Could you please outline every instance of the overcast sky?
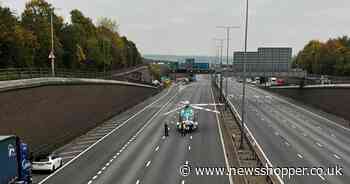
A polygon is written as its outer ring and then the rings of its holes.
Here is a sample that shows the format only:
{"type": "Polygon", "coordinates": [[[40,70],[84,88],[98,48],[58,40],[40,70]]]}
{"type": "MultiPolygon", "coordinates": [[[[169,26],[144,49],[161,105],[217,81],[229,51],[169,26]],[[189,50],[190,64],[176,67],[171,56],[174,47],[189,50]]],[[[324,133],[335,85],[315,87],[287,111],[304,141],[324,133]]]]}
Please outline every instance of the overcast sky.
{"type": "MultiPolygon", "coordinates": [[[[216,55],[214,38],[225,38],[224,30],[217,29],[216,26],[225,25],[241,26],[241,29],[231,30],[231,50],[243,50],[244,32],[244,0],[47,0],[60,9],[57,13],[69,20],[69,10],[78,9],[94,20],[102,16],[116,19],[120,25],[120,32],[135,42],[143,54],[195,55],[216,55]]],[[[270,46],[286,46],[293,47],[294,53],[300,50],[311,39],[325,40],[331,37],[336,37],[350,33],[350,19],[349,15],[350,5],[350,0],[250,0],[249,31],[248,49],[254,51],[257,47],[270,46]]],[[[9,6],[19,14],[23,11],[26,0],[1,0],[3,5],[9,6]]]]}

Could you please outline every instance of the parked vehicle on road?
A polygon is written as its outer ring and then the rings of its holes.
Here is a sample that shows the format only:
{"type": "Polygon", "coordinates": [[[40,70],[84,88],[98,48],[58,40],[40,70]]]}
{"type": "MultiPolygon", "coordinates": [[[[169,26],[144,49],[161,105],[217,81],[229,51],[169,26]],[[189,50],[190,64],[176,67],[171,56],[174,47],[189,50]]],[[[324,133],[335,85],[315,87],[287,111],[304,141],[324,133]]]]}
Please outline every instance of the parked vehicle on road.
{"type": "Polygon", "coordinates": [[[36,158],[32,164],[32,170],[35,171],[48,171],[53,172],[62,166],[62,158],[55,155],[49,155],[51,156],[44,157],[40,157],[36,158]]]}
{"type": "Polygon", "coordinates": [[[19,137],[12,135],[7,136],[0,136],[0,184],[16,183],[20,183],[25,184],[31,183],[31,167],[29,157],[28,145],[20,141],[19,137]]]}

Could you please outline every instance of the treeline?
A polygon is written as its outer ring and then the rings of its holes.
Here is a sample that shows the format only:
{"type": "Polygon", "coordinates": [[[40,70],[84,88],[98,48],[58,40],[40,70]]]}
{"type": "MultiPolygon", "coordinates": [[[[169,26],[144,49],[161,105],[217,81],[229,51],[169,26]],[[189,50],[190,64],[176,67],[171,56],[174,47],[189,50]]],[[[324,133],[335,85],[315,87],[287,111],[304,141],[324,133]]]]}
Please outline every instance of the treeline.
{"type": "Polygon", "coordinates": [[[334,39],[330,39],[326,42],[322,42],[317,40],[312,40],[305,46],[303,50],[299,52],[293,63],[294,67],[304,68],[308,73],[324,75],[349,76],[350,76],[350,37],[345,36],[338,38],[334,39]]]}
{"type": "Polygon", "coordinates": [[[142,63],[142,58],[135,44],[125,37],[118,34],[118,25],[114,20],[107,18],[99,18],[96,24],[77,9],[70,12],[70,23],[65,22],[63,18],[54,12],[54,7],[44,0],[31,0],[26,3],[25,10],[20,16],[16,16],[9,8],[0,5],[0,68],[17,67],[50,67],[49,55],[51,50],[51,14],[52,12],[55,61],[57,67],[72,69],[90,69],[105,70],[118,69],[133,66],[142,63]]]}

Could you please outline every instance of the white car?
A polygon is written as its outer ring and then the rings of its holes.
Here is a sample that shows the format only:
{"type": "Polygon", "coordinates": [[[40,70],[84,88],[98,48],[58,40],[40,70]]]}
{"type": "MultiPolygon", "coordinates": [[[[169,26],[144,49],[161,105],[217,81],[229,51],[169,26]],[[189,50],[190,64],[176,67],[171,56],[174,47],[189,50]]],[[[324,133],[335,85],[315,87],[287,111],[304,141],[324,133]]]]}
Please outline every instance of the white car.
{"type": "Polygon", "coordinates": [[[32,161],[32,170],[35,171],[48,171],[52,172],[61,167],[62,165],[62,158],[55,155],[51,155],[47,157],[43,157],[35,159],[33,163],[32,161]]]}

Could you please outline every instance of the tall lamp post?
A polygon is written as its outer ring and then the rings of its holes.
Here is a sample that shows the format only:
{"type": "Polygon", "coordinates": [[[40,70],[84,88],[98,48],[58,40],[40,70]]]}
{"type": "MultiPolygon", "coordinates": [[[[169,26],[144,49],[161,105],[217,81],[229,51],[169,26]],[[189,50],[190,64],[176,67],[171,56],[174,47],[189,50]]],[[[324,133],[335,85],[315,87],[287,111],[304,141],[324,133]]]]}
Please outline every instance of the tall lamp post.
{"type": "Polygon", "coordinates": [[[219,41],[220,45],[219,44],[220,50],[220,72],[221,70],[220,79],[220,100],[223,101],[222,89],[223,83],[223,45],[224,39],[213,39],[219,41]]]}
{"type": "MultiPolygon", "coordinates": [[[[226,55],[227,54],[226,56],[227,66],[228,68],[229,62],[229,46],[230,34],[230,30],[233,29],[237,29],[241,27],[237,26],[217,26],[217,28],[224,29],[226,30],[227,37],[226,35],[227,41],[227,51],[226,55]]],[[[225,82],[225,95],[227,96],[225,96],[227,99],[228,91],[228,81],[226,77],[225,82]]]]}
{"type": "Polygon", "coordinates": [[[246,9],[245,26],[245,45],[243,67],[243,81],[242,98],[242,108],[241,112],[242,116],[241,127],[242,128],[240,144],[240,149],[244,149],[243,140],[244,136],[245,120],[245,102],[246,84],[246,70],[247,54],[247,50],[248,32],[248,18],[249,12],[248,14],[249,6],[249,0],[246,0],[246,9]]]}
{"type": "Polygon", "coordinates": [[[51,31],[51,50],[49,55],[49,59],[51,59],[51,67],[52,77],[55,77],[55,62],[54,47],[54,35],[53,20],[53,11],[54,11],[52,8],[50,17],[51,31]]]}

